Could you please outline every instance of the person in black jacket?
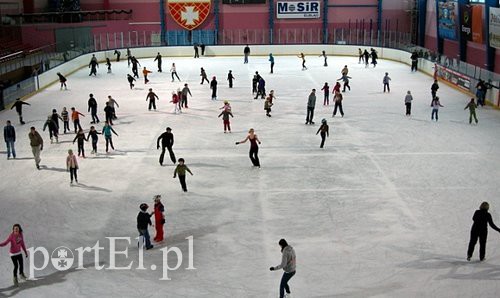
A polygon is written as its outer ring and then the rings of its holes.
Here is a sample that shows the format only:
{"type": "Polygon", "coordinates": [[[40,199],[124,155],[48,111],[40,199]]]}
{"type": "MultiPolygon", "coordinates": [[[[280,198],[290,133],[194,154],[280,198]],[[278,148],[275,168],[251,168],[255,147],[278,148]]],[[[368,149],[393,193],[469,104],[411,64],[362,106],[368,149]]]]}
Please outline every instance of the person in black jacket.
{"type": "Polygon", "coordinates": [[[58,142],[58,128],[56,123],[52,120],[52,116],[48,116],[46,121],[43,127],[43,131],[45,131],[48,127],[49,132],[49,136],[51,141],[52,144],[53,142],[53,136],[55,137],[56,141],[57,144],[58,142]]]}
{"type": "Polygon", "coordinates": [[[412,73],[413,71],[417,71],[418,69],[417,70],[418,64],[418,54],[415,50],[410,57],[411,59],[411,69],[412,73]]]}
{"type": "Polygon", "coordinates": [[[7,119],[6,125],[4,128],[4,139],[6,144],[7,152],[7,159],[10,159],[11,154],[11,152],[14,159],[16,158],[16,155],[15,148],[14,144],[16,140],[16,135],[14,127],[11,125],[11,121],[7,119]]]}
{"type": "Polygon", "coordinates": [[[211,98],[213,100],[217,100],[217,81],[215,76],[213,76],[212,81],[210,83],[210,88],[212,89],[212,93],[211,98]]]}
{"type": "Polygon", "coordinates": [[[97,102],[95,98],[94,99],[93,94],[89,94],[88,107],[88,112],[91,112],[92,120],[91,124],[99,123],[100,121],[97,115],[97,102]]]}
{"type": "Polygon", "coordinates": [[[492,218],[490,213],[488,213],[489,207],[489,202],[483,202],[480,206],[479,210],[476,210],[473,217],[474,222],[471,229],[471,233],[470,240],[468,248],[467,256],[467,260],[470,261],[476,244],[479,237],[480,249],[480,260],[483,261],[485,257],[486,244],[488,231],[487,226],[488,224],[496,231],[500,232],[500,229],[493,223],[492,218]]]}
{"type": "Polygon", "coordinates": [[[174,137],[172,133],[171,132],[171,128],[167,127],[165,132],[158,137],[157,142],[157,149],[160,149],[160,139],[162,142],[162,152],[159,158],[159,161],[160,165],[163,165],[164,158],[165,152],[165,148],[167,148],[168,149],[171,161],[175,164],[176,162],[176,158],[174,152],[173,153],[172,147],[174,143],[174,137]]]}
{"type": "Polygon", "coordinates": [[[20,124],[25,124],[24,120],[23,122],[22,111],[22,106],[25,105],[31,105],[28,103],[24,102],[19,99],[21,98],[17,98],[14,104],[12,105],[11,110],[15,107],[17,114],[18,112],[20,124]]]}
{"type": "Polygon", "coordinates": [[[162,72],[162,55],[158,52],[156,57],[155,57],[154,61],[157,61],[158,68],[158,72],[162,72]]]}
{"type": "Polygon", "coordinates": [[[248,58],[250,54],[251,50],[250,52],[250,48],[248,44],[247,44],[244,49],[244,64],[247,64],[248,62],[248,58]]]}
{"type": "Polygon", "coordinates": [[[105,118],[107,122],[111,125],[113,125],[112,121],[114,117],[113,116],[113,112],[114,110],[110,104],[110,102],[106,102],[105,105],[106,105],[104,109],[105,114],[105,118]]]}
{"type": "Polygon", "coordinates": [[[91,76],[93,74],[95,76],[97,75],[97,71],[98,65],[97,58],[93,55],[89,64],[89,68],[91,68],[91,70],[89,76],[91,76]]]}
{"type": "Polygon", "coordinates": [[[129,83],[130,88],[131,90],[134,86],[134,83],[133,83],[135,80],[136,79],[129,74],[127,74],[127,79],[129,83]]]}
{"type": "MultiPolygon", "coordinates": [[[[153,225],[150,218],[152,214],[147,213],[147,209],[150,207],[145,203],[140,204],[140,211],[137,216],[137,228],[139,232],[139,235],[143,237],[145,242],[146,249],[148,250],[153,248],[153,245],[151,244],[150,237],[148,229],[149,225],[153,225]]],[[[139,243],[139,247],[141,245],[140,241],[139,243]]]]}

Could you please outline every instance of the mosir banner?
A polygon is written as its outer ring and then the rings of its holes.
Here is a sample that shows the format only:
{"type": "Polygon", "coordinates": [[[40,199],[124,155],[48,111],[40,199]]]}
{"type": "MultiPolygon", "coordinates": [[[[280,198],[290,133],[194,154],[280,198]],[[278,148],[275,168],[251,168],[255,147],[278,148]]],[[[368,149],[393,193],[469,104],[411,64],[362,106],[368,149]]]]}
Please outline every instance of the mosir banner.
{"type": "Polygon", "coordinates": [[[320,18],[320,1],[277,1],[277,7],[276,11],[277,13],[276,17],[279,19],[297,19],[320,18]]]}

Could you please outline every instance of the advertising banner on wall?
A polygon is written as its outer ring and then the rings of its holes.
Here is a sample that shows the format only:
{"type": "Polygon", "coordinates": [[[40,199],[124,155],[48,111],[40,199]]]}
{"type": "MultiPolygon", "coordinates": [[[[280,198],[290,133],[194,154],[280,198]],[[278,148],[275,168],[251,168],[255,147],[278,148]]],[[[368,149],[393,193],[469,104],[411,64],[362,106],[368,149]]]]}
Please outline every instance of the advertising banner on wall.
{"type": "Polygon", "coordinates": [[[483,43],[483,5],[476,5],[472,6],[472,41],[478,43],[483,43]]]}
{"type": "Polygon", "coordinates": [[[461,5],[461,17],[460,15],[461,21],[461,27],[460,32],[461,30],[461,36],[462,40],[471,41],[472,39],[472,7],[468,5],[461,5]]]}
{"type": "Polygon", "coordinates": [[[458,10],[457,1],[449,0],[439,0],[438,5],[438,27],[439,37],[447,39],[456,40],[457,38],[457,22],[458,10]]]}
{"type": "Polygon", "coordinates": [[[174,21],[182,27],[188,30],[193,30],[204,22],[210,13],[211,0],[167,0],[169,12],[174,21]]]}
{"type": "Polygon", "coordinates": [[[500,49],[500,8],[495,8],[491,7],[490,9],[489,24],[489,37],[490,45],[493,47],[500,49]]]}
{"type": "Polygon", "coordinates": [[[320,1],[277,1],[276,4],[277,5],[276,12],[276,17],[279,19],[303,19],[320,18],[320,1]]]}
{"type": "Polygon", "coordinates": [[[452,70],[440,65],[437,65],[437,76],[442,79],[462,89],[470,92],[471,82],[470,78],[462,74],[452,70]]]}

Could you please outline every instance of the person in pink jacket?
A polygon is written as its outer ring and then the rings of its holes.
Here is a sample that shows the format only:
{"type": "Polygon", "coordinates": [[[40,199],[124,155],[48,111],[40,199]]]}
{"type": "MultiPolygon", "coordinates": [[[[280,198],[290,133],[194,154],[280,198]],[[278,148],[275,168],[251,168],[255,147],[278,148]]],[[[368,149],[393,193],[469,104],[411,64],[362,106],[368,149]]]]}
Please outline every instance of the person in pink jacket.
{"type": "Polygon", "coordinates": [[[68,151],[68,155],[66,159],[66,163],[67,169],[70,173],[71,184],[73,184],[73,180],[74,178],[77,184],[78,182],[77,176],[78,164],[77,159],[75,155],[73,153],[72,149],[69,149],[68,151]]]}
{"type": "Polygon", "coordinates": [[[13,224],[13,232],[9,236],[4,242],[0,243],[0,247],[3,247],[10,243],[10,248],[9,252],[14,265],[13,276],[14,285],[18,287],[18,281],[17,272],[19,268],[20,277],[23,279],[27,279],[23,271],[23,265],[22,250],[28,258],[28,254],[24,243],[22,229],[19,224],[13,224]]]}

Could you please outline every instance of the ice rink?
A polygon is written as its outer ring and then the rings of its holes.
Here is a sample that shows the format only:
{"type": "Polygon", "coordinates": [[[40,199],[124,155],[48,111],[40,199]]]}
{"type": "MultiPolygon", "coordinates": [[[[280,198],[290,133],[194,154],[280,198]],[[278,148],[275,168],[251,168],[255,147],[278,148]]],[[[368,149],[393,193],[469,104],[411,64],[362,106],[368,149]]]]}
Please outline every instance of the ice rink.
{"type": "MultiPolygon", "coordinates": [[[[12,266],[7,248],[0,248],[0,297],[151,297],[279,297],[278,288],[282,272],[270,272],[269,267],[281,263],[279,239],[284,238],[296,249],[297,273],[290,282],[293,297],[497,297],[500,292],[500,235],[490,228],[486,260],[479,263],[477,246],[471,263],[465,260],[473,214],[482,201],[488,201],[493,219],[500,226],[500,112],[489,107],[478,108],[479,125],[468,125],[468,96],[441,83],[438,93],[444,106],[439,113],[439,122],[431,121],[430,94],[432,78],[422,73],[411,73],[408,65],[381,59],[377,68],[365,68],[356,58],[330,56],[326,68],[321,57],[307,56],[308,71],[301,71],[300,59],[294,56],[277,56],[274,74],[269,74],[268,57],[250,57],[249,64],[243,64],[243,57],[172,58],[163,56],[163,73],[158,73],[153,58],[138,60],[153,72],[147,85],[139,78],[133,91],[126,82],[127,62],[113,63],[113,73],[108,75],[102,62],[97,77],[89,77],[87,67],[68,76],[68,91],[60,91],[57,82],[27,100],[32,106],[24,106],[25,125],[20,127],[15,110],[0,111],[0,121],[12,120],[17,132],[17,160],[7,160],[4,142],[0,156],[0,241],[7,237],[14,223],[22,224],[27,247],[45,247],[50,253],[59,245],[70,248],[93,247],[98,240],[105,249],[100,252],[101,265],[110,266],[107,237],[137,237],[136,218],[141,202],[153,205],[152,196],[161,193],[166,210],[166,241],[143,253],[146,270],[137,270],[138,252],[136,243],[119,242],[118,250],[128,249],[128,258],[117,256],[117,266],[126,266],[133,261],[133,270],[94,270],[94,253],[84,254],[85,270],[58,271],[51,265],[36,274],[39,280],[23,282],[17,289],[12,286],[12,266]],[[104,138],[100,135],[98,156],[91,155],[91,142],[85,144],[87,159],[79,158],[79,184],[71,186],[65,164],[67,149],[77,150],[73,133],[60,136],[59,144],[51,144],[43,125],[51,110],[75,107],[87,116],[81,120],[86,133],[92,116],[87,111],[88,93],[94,93],[99,105],[99,117],[104,120],[103,107],[109,94],[119,103],[114,128],[119,135],[113,137],[115,151],[104,153],[104,138]],[[167,157],[163,167],[159,165],[156,140],[168,125],[175,137],[174,152],[178,158],[183,157],[195,176],[187,176],[188,193],[182,193],[178,179],[173,179],[174,166],[167,157]],[[352,91],[344,93],[344,117],[332,117],[333,105],[323,106],[322,85],[327,81],[332,88],[344,65],[348,65],[352,91]],[[265,117],[264,100],[254,100],[251,93],[251,78],[256,70],[266,79],[266,90],[276,90],[272,118],[265,117]],[[182,267],[167,274],[171,280],[162,280],[162,270],[150,270],[151,264],[162,266],[162,247],[178,247],[183,253],[182,267]],[[262,168],[253,168],[248,157],[249,144],[234,145],[246,137],[249,128],[254,128],[261,141],[259,155],[262,168]],[[27,137],[30,126],[35,126],[45,140],[40,171],[36,169],[27,137]],[[188,98],[189,108],[173,115],[171,92],[181,87],[188,82],[193,96],[188,98]],[[216,76],[219,83],[218,101],[211,101],[209,85],[200,85],[200,67],[204,67],[209,77],[216,76]],[[305,125],[306,103],[312,87],[318,89],[314,125],[305,125]],[[217,118],[226,99],[230,101],[234,117],[231,121],[232,133],[224,134],[221,118],[217,118]],[[324,149],[319,149],[320,137],[316,134],[322,118],[328,119],[330,134],[324,149]],[[159,95],[158,111],[148,111],[146,97],[148,87],[159,95]],[[414,97],[411,119],[405,116],[404,97],[409,89],[414,97]],[[194,270],[188,270],[188,236],[194,237],[194,270]],[[382,79],[386,71],[391,78],[391,93],[383,93],[382,79]],[[169,70],[173,61],[182,82],[171,82],[169,70]],[[236,78],[233,89],[229,89],[226,77],[230,68],[236,78]]],[[[177,262],[172,252],[167,263],[173,268],[177,262]]],[[[34,263],[41,267],[43,257],[37,253],[34,263]]]]}

